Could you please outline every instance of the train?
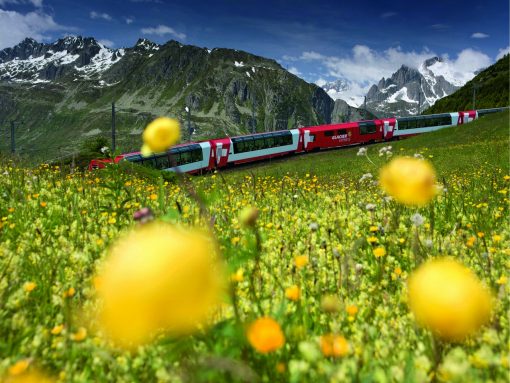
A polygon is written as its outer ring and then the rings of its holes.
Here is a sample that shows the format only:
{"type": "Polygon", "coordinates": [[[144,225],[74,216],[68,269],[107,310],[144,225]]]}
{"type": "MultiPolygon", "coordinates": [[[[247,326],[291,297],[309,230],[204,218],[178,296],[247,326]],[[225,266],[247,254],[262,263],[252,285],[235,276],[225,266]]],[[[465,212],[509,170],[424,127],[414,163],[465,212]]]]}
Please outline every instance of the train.
{"type": "Polygon", "coordinates": [[[162,153],[158,153],[148,156],[143,156],[138,152],[117,155],[113,158],[93,159],[88,165],[89,170],[104,168],[110,163],[117,163],[121,161],[127,161],[156,169],[183,173],[198,174],[236,165],[266,160],[278,157],[329,149],[396,140],[449,127],[465,124],[491,113],[501,112],[510,108],[504,107],[447,113],[395,118],[389,118],[303,127],[293,129],[214,139],[177,145],[162,153]]]}

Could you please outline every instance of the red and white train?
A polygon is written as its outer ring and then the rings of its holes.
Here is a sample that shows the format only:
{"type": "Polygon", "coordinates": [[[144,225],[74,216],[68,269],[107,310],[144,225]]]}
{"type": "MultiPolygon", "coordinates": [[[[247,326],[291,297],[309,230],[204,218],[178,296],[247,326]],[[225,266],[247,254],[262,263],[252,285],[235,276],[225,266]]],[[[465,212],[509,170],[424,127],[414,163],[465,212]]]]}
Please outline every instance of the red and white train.
{"type": "Polygon", "coordinates": [[[125,160],[151,167],[156,169],[189,173],[200,173],[238,164],[253,162],[287,155],[333,148],[394,140],[422,133],[467,123],[490,113],[494,113],[509,109],[506,107],[410,117],[382,119],[305,127],[287,130],[215,139],[193,143],[188,143],[175,146],[163,153],[159,153],[145,157],[138,152],[119,155],[113,159],[93,159],[89,165],[89,170],[103,168],[109,163],[125,160]]]}

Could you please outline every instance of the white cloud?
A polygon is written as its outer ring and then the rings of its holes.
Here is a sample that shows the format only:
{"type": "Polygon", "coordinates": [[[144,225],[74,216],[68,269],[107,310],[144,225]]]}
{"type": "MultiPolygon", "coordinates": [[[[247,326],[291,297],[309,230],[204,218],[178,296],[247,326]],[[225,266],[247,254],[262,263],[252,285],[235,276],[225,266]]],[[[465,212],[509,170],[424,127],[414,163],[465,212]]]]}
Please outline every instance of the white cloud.
{"type": "Polygon", "coordinates": [[[68,30],[73,29],[61,25],[55,22],[52,16],[39,11],[23,14],[13,11],[7,11],[0,9],[0,49],[13,46],[20,42],[26,37],[30,37],[39,41],[50,39],[49,32],[55,31],[68,30]]]}
{"type": "Polygon", "coordinates": [[[4,6],[10,4],[31,4],[35,7],[37,8],[41,8],[43,0],[0,0],[0,6],[4,6]]]}
{"type": "Polygon", "coordinates": [[[471,38],[481,39],[486,38],[490,37],[488,36],[490,35],[480,32],[476,32],[471,35],[471,38]]]}
{"type": "Polygon", "coordinates": [[[144,34],[150,35],[152,34],[160,36],[163,36],[168,34],[174,36],[174,37],[182,40],[186,39],[186,34],[182,33],[176,31],[172,28],[165,25],[158,25],[157,27],[153,28],[152,27],[148,28],[142,28],[141,31],[144,34]]]}
{"type": "Polygon", "coordinates": [[[293,66],[287,69],[288,71],[289,72],[297,76],[300,76],[301,74],[301,72],[295,67],[293,66]]]}
{"type": "Polygon", "coordinates": [[[132,17],[125,17],[124,19],[126,23],[127,25],[128,23],[128,25],[133,23],[134,22],[134,18],[132,17]]]}
{"type": "Polygon", "coordinates": [[[99,42],[99,43],[109,48],[113,48],[115,45],[116,44],[112,41],[107,39],[101,39],[97,41],[99,42]]]}
{"type": "Polygon", "coordinates": [[[107,21],[111,21],[112,19],[112,18],[109,14],[105,13],[100,13],[95,11],[91,11],[89,15],[91,19],[103,19],[107,21]]]}
{"type": "Polygon", "coordinates": [[[499,60],[505,56],[505,55],[510,53],[510,46],[508,46],[508,47],[500,49],[499,50],[497,57],[496,55],[496,60],[499,60]]]}
{"type": "Polygon", "coordinates": [[[363,96],[373,84],[377,84],[382,77],[389,78],[402,64],[418,69],[425,60],[435,56],[442,56],[445,62],[441,64],[441,68],[456,77],[459,81],[464,82],[472,78],[474,72],[491,64],[491,59],[483,53],[472,49],[466,49],[460,52],[455,59],[449,59],[447,55],[440,55],[426,48],[419,51],[403,51],[400,47],[392,48],[382,51],[376,51],[365,45],[355,45],[349,55],[343,57],[327,56],[314,51],[303,52],[299,59],[303,61],[318,61],[326,70],[315,83],[320,86],[324,85],[326,76],[335,79],[343,79],[347,84],[349,89],[338,92],[331,90],[329,94],[333,98],[341,98],[355,105],[363,100],[363,96]]]}
{"type": "Polygon", "coordinates": [[[326,80],[321,77],[315,81],[315,84],[320,87],[324,86],[327,82],[326,80]]]}

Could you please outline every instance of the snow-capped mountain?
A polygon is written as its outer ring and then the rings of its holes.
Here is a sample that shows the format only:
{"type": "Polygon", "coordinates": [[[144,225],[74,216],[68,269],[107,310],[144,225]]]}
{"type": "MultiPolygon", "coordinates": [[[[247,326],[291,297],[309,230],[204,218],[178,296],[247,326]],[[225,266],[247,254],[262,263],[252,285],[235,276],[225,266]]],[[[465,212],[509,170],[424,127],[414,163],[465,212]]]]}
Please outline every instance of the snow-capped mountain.
{"type": "MultiPolygon", "coordinates": [[[[449,95],[474,77],[476,73],[456,71],[451,63],[439,57],[433,57],[424,61],[417,69],[403,65],[389,78],[382,78],[377,85],[372,85],[366,94],[367,100],[367,109],[380,116],[400,116],[413,115],[423,111],[434,104],[438,100],[449,95]]],[[[358,87],[346,80],[340,80],[341,87],[336,86],[336,82],[320,84],[332,98],[345,100],[351,106],[360,107],[364,101],[364,92],[362,88],[358,87]]]]}
{"type": "Polygon", "coordinates": [[[14,47],[0,51],[0,80],[21,83],[37,83],[48,82],[68,76],[73,76],[73,80],[84,79],[88,80],[97,78],[125,55],[125,49],[114,50],[106,47],[92,38],[69,36],[50,44],[39,43],[31,38],[27,38],[14,47]]]}

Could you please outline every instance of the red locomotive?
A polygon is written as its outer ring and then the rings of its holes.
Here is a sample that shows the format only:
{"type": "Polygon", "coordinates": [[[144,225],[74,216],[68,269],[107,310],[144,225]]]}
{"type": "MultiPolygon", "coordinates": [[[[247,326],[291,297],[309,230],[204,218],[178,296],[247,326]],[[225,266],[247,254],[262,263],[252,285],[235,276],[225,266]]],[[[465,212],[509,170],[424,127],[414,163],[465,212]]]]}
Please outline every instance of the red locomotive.
{"type": "Polygon", "coordinates": [[[181,144],[173,147],[164,153],[159,153],[146,157],[137,152],[120,155],[113,159],[93,159],[89,165],[89,170],[102,168],[108,163],[124,160],[137,163],[157,169],[190,173],[199,173],[238,164],[253,162],[296,153],[300,153],[332,148],[388,141],[470,122],[486,114],[503,111],[509,108],[493,108],[480,110],[398,118],[392,118],[324,125],[299,128],[287,130],[216,139],[194,143],[181,144]]]}

